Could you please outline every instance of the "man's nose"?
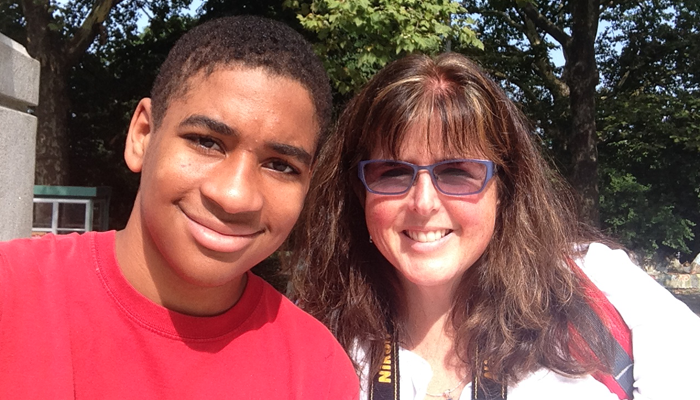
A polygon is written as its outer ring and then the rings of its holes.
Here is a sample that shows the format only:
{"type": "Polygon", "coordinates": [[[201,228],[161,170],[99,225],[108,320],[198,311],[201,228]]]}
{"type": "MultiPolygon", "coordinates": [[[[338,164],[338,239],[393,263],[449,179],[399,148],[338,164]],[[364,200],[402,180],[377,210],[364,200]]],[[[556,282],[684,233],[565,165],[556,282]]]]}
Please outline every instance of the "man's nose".
{"type": "Polygon", "coordinates": [[[243,152],[238,153],[234,152],[223,162],[217,167],[219,170],[211,174],[201,187],[202,195],[219,206],[221,210],[229,214],[234,214],[260,211],[264,200],[260,186],[261,182],[260,167],[257,158],[254,154],[243,152]]]}

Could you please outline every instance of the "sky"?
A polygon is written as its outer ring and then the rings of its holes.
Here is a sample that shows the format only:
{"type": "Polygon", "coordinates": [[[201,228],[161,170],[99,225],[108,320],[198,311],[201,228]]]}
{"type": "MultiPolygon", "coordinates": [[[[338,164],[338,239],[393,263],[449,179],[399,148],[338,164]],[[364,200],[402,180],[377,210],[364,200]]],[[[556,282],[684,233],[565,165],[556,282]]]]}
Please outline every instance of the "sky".
{"type": "MultiPolygon", "coordinates": [[[[550,52],[552,60],[555,65],[560,67],[564,65],[565,60],[562,52],[561,47],[557,47],[556,49],[550,52]]],[[[193,0],[187,12],[189,15],[194,15],[202,4],[204,0],[193,0]]],[[[149,16],[142,12],[138,21],[136,22],[140,30],[144,29],[148,24],[149,16]]],[[[607,22],[602,20],[599,26],[599,33],[605,29],[607,22]]],[[[65,4],[69,0],[56,0],[60,4],[65,4]]]]}
{"type": "MultiPolygon", "coordinates": [[[[192,15],[196,14],[197,11],[203,2],[203,0],[193,0],[186,14],[192,15]]],[[[141,13],[139,20],[137,21],[137,25],[141,31],[148,25],[148,21],[149,17],[145,13],[141,13]]],[[[61,0],[58,2],[63,2],[67,0],[61,0]]]]}
{"type": "MultiPolygon", "coordinates": [[[[142,30],[147,26],[149,17],[142,11],[139,18],[137,22],[138,28],[142,30]]],[[[203,2],[203,0],[193,0],[187,12],[188,14],[193,15],[197,12],[197,10],[203,2]]],[[[56,3],[62,6],[66,4],[70,0],[56,0],[56,3]]]]}

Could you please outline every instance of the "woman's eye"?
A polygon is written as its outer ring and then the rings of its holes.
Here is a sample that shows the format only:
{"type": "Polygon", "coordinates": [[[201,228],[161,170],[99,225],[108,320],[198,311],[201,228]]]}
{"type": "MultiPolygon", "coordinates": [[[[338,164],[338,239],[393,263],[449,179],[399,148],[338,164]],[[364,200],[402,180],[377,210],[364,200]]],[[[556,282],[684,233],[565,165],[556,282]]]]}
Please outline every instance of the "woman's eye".
{"type": "Polygon", "coordinates": [[[468,171],[463,169],[457,168],[447,168],[439,172],[440,177],[441,176],[445,176],[466,177],[470,177],[473,175],[468,171]]]}
{"type": "Polygon", "coordinates": [[[298,174],[299,172],[294,168],[287,163],[282,161],[271,161],[264,165],[266,167],[275,171],[280,172],[286,174],[298,174]]]}
{"type": "Polygon", "coordinates": [[[412,176],[412,170],[404,168],[388,168],[382,172],[380,177],[383,178],[401,177],[406,176],[412,176]]]}

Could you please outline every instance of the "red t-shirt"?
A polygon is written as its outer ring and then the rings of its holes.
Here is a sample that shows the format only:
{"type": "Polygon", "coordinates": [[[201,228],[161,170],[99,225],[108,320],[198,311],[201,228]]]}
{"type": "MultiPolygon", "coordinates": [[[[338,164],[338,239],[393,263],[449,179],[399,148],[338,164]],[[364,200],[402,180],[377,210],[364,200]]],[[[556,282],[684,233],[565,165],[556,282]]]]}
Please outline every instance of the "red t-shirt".
{"type": "Polygon", "coordinates": [[[0,244],[0,399],[354,399],[358,398],[358,381],[351,363],[342,348],[323,325],[299,309],[264,281],[250,273],[245,291],[236,305],[222,315],[211,317],[193,317],[174,312],[153,303],[136,291],[122,275],[116,261],[114,232],[62,236],[49,235],[40,239],[23,239],[0,244]]]}

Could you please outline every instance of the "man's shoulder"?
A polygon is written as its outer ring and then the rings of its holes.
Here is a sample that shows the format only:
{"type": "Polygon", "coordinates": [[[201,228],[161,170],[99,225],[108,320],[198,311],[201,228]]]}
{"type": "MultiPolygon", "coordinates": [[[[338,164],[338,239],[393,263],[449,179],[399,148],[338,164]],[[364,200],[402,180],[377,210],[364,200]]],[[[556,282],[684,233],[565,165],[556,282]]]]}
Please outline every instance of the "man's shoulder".
{"type": "Polygon", "coordinates": [[[90,232],[83,234],[56,235],[50,234],[39,237],[17,239],[0,243],[0,263],[7,266],[18,265],[45,264],[55,265],[56,263],[71,262],[87,257],[94,252],[97,243],[106,243],[113,242],[114,238],[113,232],[90,232]]]}
{"type": "Polygon", "coordinates": [[[310,377],[319,393],[323,392],[325,398],[357,399],[359,386],[358,379],[352,363],[343,348],[326,326],[299,307],[260,278],[254,277],[261,280],[264,287],[262,298],[267,310],[274,313],[269,324],[259,330],[265,338],[266,349],[277,354],[283,354],[293,363],[295,374],[300,376],[310,377]]]}
{"type": "Polygon", "coordinates": [[[47,234],[39,237],[24,238],[20,238],[4,242],[0,242],[0,253],[7,257],[22,256],[22,255],[45,256],[50,255],[55,252],[68,248],[79,246],[88,239],[88,235],[71,234],[67,235],[61,235],[47,234]]]}
{"type": "Polygon", "coordinates": [[[337,345],[337,342],[325,325],[303,310],[261,278],[254,275],[254,280],[259,280],[262,287],[262,300],[268,309],[277,314],[274,317],[275,324],[284,325],[288,335],[298,335],[309,340],[315,338],[322,341],[327,339],[330,344],[337,345]]]}
{"type": "Polygon", "coordinates": [[[0,243],[0,255],[5,261],[9,263],[32,260],[33,259],[50,257],[55,253],[57,249],[65,245],[67,241],[74,241],[78,240],[78,234],[73,234],[60,237],[52,234],[48,234],[40,237],[24,238],[15,239],[10,241],[0,243]]]}

